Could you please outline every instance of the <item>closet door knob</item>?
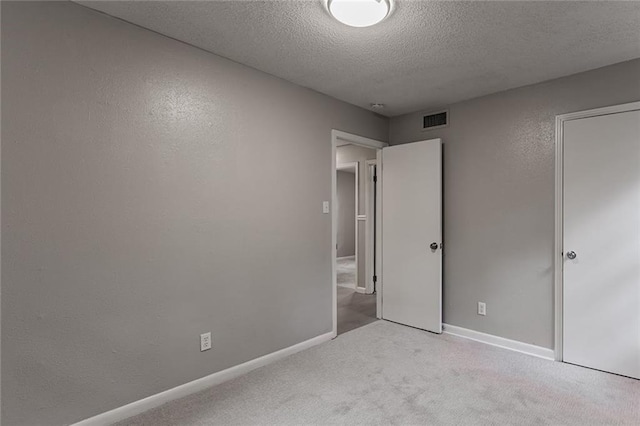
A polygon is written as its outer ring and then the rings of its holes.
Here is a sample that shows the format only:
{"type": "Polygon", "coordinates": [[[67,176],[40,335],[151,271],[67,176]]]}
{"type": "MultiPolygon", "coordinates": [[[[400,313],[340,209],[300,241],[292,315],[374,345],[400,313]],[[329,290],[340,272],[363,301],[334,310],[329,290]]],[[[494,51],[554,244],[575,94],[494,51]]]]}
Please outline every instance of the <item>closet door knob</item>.
{"type": "Polygon", "coordinates": [[[570,251],[567,253],[567,257],[572,260],[576,258],[577,256],[577,255],[574,251],[570,251]]]}
{"type": "Polygon", "coordinates": [[[430,246],[431,250],[437,250],[438,246],[439,245],[435,242],[431,243],[430,246]]]}

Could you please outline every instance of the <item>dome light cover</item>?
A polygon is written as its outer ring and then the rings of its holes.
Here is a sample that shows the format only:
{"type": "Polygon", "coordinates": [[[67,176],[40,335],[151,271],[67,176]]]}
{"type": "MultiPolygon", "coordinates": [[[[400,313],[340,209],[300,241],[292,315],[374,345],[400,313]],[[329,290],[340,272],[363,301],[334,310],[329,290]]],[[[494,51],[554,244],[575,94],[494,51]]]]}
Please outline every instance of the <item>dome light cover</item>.
{"type": "Polygon", "coordinates": [[[380,22],[389,14],[390,8],[390,0],[328,0],[328,8],[333,17],[345,24],[354,27],[366,27],[371,26],[380,22]]]}

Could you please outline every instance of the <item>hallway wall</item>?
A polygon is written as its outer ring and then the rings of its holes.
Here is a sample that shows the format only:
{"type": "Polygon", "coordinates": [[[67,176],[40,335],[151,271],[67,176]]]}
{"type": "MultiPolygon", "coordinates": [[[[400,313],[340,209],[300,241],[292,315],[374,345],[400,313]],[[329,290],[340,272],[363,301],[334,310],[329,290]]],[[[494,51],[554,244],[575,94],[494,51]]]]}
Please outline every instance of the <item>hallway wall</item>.
{"type": "Polygon", "coordinates": [[[356,209],[355,191],[356,175],[350,172],[337,170],[337,203],[338,201],[337,212],[338,217],[337,224],[337,257],[355,256],[356,252],[356,229],[355,225],[356,209]]]}

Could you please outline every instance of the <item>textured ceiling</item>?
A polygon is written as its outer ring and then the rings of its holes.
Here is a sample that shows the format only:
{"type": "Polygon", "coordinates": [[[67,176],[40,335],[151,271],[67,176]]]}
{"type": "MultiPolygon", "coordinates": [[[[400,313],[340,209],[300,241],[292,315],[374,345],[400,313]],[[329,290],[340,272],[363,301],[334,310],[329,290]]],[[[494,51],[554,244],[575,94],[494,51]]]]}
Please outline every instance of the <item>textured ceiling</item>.
{"type": "Polygon", "coordinates": [[[79,1],[85,5],[325,94],[365,108],[376,102],[386,104],[382,114],[392,116],[419,110],[427,110],[471,98],[640,57],[640,2],[522,2],[470,2],[396,1],[391,15],[379,25],[367,28],[350,28],[330,18],[322,0],[308,1],[102,1],[79,1]]]}

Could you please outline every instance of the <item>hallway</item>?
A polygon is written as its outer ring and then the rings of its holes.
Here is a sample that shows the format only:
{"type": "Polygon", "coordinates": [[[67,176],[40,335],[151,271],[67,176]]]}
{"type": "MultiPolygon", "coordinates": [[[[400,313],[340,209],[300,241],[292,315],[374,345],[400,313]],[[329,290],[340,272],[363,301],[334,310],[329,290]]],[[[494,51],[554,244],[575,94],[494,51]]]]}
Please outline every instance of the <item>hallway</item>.
{"type": "Polygon", "coordinates": [[[337,331],[338,335],[342,334],[370,323],[376,321],[376,294],[369,295],[356,292],[356,262],[354,257],[348,258],[339,258],[337,261],[337,279],[338,287],[337,291],[338,317],[338,324],[337,331]]]}

